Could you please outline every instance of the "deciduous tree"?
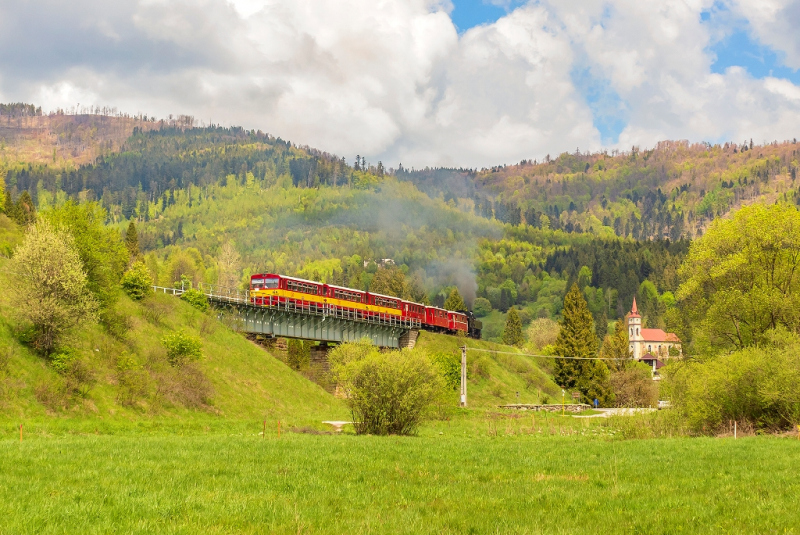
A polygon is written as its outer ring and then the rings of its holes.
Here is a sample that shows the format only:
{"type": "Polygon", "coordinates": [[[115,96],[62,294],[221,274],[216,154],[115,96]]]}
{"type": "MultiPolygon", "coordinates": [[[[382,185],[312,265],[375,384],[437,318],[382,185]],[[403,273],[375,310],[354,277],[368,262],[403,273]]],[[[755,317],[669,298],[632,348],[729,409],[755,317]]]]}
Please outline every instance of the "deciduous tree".
{"type": "Polygon", "coordinates": [[[232,241],[228,241],[221,247],[218,260],[219,271],[218,280],[219,286],[226,288],[238,288],[241,271],[241,257],[236,249],[235,245],[232,241]]]}
{"type": "Polygon", "coordinates": [[[762,343],[767,332],[780,326],[796,333],[800,332],[800,210],[788,204],[764,205],[757,204],[740,209],[732,219],[716,219],[704,236],[692,244],[689,253],[680,270],[683,281],[678,292],[678,298],[692,324],[692,331],[700,351],[709,352],[725,348],[740,348],[762,343]]]}
{"type": "Polygon", "coordinates": [[[9,287],[13,303],[21,319],[32,326],[32,346],[45,355],[49,355],[69,330],[94,317],[97,303],[88,289],[87,278],[72,238],[68,233],[55,230],[47,223],[43,221],[31,226],[22,243],[15,251],[10,265],[12,276],[17,280],[9,287]]]}

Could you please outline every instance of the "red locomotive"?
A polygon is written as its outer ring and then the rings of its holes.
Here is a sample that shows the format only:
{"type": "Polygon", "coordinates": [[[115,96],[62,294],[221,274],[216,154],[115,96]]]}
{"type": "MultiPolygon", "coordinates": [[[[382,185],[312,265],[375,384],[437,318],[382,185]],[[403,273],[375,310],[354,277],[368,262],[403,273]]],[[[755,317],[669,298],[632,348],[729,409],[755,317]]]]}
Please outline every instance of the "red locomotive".
{"type": "Polygon", "coordinates": [[[399,298],[274,274],[256,274],[251,276],[250,297],[254,305],[269,306],[288,304],[297,308],[319,311],[343,312],[354,319],[396,318],[398,320],[409,320],[427,330],[454,334],[460,332],[475,338],[480,338],[482,325],[471,312],[452,311],[403,300],[399,298]]]}

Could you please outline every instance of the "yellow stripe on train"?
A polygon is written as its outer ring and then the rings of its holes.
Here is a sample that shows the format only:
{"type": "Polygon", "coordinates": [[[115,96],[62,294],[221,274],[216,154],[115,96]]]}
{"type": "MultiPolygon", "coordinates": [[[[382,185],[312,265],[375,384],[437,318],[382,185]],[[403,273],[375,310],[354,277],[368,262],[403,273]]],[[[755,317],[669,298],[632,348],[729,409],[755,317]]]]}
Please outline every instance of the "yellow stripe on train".
{"type": "Polygon", "coordinates": [[[344,308],[401,316],[403,311],[396,309],[383,307],[350,301],[302,293],[279,289],[270,289],[251,291],[251,297],[258,298],[267,298],[271,296],[299,300],[321,304],[326,304],[344,308]]]}

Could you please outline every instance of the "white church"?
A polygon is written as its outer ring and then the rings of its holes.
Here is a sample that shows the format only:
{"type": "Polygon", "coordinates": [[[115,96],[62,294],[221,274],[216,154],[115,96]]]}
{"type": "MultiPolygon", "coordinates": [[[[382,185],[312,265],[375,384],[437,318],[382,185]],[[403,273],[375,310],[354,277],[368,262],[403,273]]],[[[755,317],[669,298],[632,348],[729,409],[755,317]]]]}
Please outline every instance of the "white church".
{"type": "Polygon", "coordinates": [[[632,308],[628,316],[629,340],[630,344],[629,348],[634,359],[645,362],[653,367],[654,374],[664,364],[663,360],[669,357],[669,349],[675,348],[681,356],[681,340],[673,333],[667,333],[660,329],[650,329],[642,328],[642,318],[638,311],[635,297],[634,296],[632,308]]]}

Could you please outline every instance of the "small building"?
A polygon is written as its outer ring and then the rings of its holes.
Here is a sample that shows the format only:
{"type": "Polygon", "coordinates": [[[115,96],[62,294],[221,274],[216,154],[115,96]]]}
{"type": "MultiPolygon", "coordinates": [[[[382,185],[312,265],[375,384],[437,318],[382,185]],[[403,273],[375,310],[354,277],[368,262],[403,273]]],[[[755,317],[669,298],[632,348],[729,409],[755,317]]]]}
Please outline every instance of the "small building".
{"type": "Polygon", "coordinates": [[[645,355],[656,356],[660,359],[669,358],[669,352],[673,347],[681,356],[681,340],[673,333],[667,333],[660,329],[650,329],[642,328],[642,318],[638,311],[635,297],[634,297],[631,311],[628,317],[628,321],[630,350],[634,359],[639,360],[644,360],[645,355]]]}
{"type": "Polygon", "coordinates": [[[653,379],[657,380],[660,379],[659,370],[665,365],[663,361],[658,359],[657,357],[647,352],[639,361],[646,364],[652,368],[653,379]]]}

